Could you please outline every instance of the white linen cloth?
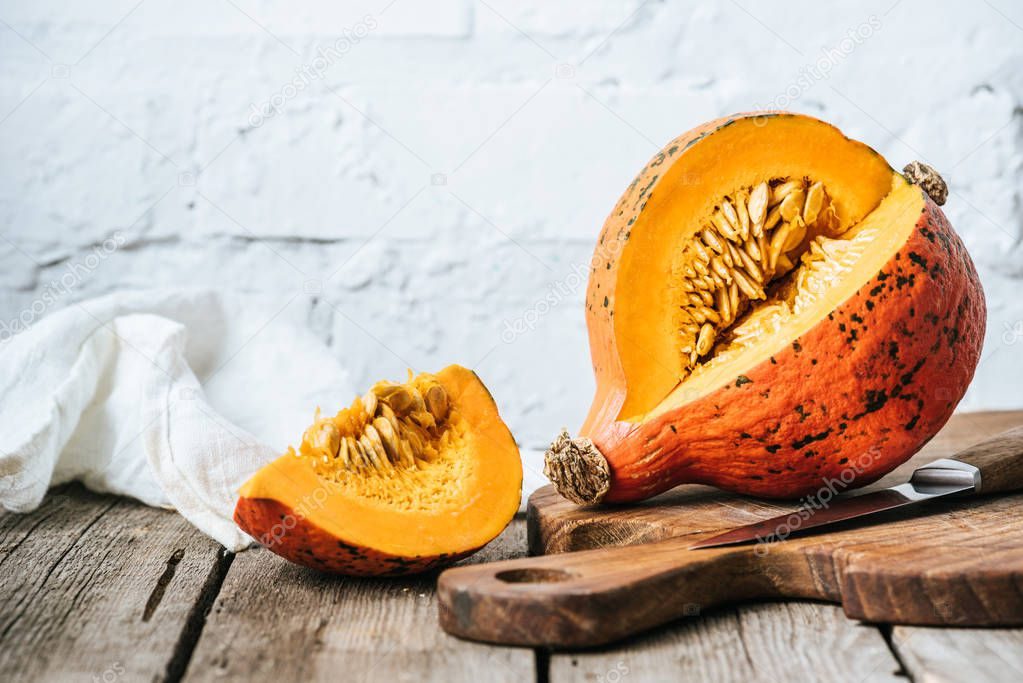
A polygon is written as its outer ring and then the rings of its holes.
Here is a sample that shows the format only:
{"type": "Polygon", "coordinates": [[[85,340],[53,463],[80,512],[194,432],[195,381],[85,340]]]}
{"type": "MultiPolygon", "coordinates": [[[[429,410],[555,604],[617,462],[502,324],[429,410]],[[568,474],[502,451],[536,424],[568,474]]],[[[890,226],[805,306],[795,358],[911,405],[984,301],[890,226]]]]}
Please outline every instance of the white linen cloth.
{"type": "MultiPolygon", "coordinates": [[[[202,531],[231,550],[240,550],[253,542],[231,520],[238,489],[252,473],[298,441],[317,404],[329,412],[348,404],[356,392],[349,376],[326,347],[305,325],[307,310],[302,296],[274,301],[208,291],[152,290],[117,293],[71,305],[47,316],[0,344],[0,504],[10,511],[27,512],[38,506],[51,486],[78,479],[93,490],[135,497],[148,505],[174,509],[202,531]]],[[[545,481],[539,473],[539,452],[527,456],[525,496],[545,481]]]]}

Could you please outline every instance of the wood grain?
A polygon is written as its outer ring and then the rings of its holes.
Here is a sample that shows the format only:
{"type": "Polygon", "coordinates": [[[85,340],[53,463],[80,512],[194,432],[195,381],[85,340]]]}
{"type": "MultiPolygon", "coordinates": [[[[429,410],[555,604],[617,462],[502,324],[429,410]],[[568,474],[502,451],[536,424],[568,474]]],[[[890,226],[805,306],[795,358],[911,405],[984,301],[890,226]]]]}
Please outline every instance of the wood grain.
{"type": "MultiPolygon", "coordinates": [[[[327,679],[362,680],[534,680],[534,652],[479,645],[450,638],[437,629],[432,579],[379,581],[340,579],[292,566],[261,550],[239,554],[235,562],[175,514],[70,486],[52,492],[40,509],[28,515],[0,514],[0,680],[178,680],[182,675],[199,680],[245,675],[255,680],[327,679]]],[[[649,635],[632,638],[614,649],[538,657],[540,680],[553,680],[654,681],[663,680],[891,680],[898,665],[877,628],[848,621],[839,608],[815,602],[767,603],[711,610],[699,600],[688,604],[694,615],[649,635]]],[[[1015,681],[1023,678],[1023,630],[926,628],[895,626],[890,643],[909,676],[916,681],[1015,681]]],[[[585,525],[556,537],[566,547],[625,543],[664,538],[664,531],[640,505],[638,521],[598,527],[585,525]]],[[[961,415],[928,446],[927,457],[945,457],[970,444],[978,432],[994,433],[1010,425],[1011,414],[961,415]]],[[[999,563],[1017,532],[1010,505],[1005,530],[991,534],[991,544],[970,544],[961,561],[968,566],[983,549],[985,561],[999,563]]],[[[473,559],[476,563],[523,556],[525,523],[517,519],[501,538],[473,559]]],[[[977,532],[972,510],[966,508],[946,512],[946,527],[964,533],[977,532]]],[[[771,515],[772,506],[753,503],[733,515],[771,515]]],[[[893,601],[920,588],[908,585],[893,593],[893,601]]],[[[706,527],[705,511],[698,504],[691,512],[706,527]]],[[[686,494],[699,501],[715,492],[694,490],[686,494]]],[[[820,573],[821,586],[834,582],[828,572],[820,573]]],[[[1003,586],[1005,596],[1020,588],[1017,584],[1003,586]]],[[[996,609],[997,595],[980,609],[996,609]]],[[[904,562],[894,544],[895,562],[904,562]]]]}
{"type": "MultiPolygon", "coordinates": [[[[442,632],[437,623],[434,576],[404,579],[360,579],[327,575],[286,562],[269,552],[258,548],[238,555],[210,615],[186,676],[187,681],[229,680],[390,681],[518,681],[535,679],[534,654],[529,650],[499,648],[461,641],[442,632]]],[[[525,522],[517,518],[499,538],[467,562],[481,562],[524,555],[525,547],[525,522]]]]}
{"type": "Polygon", "coordinates": [[[175,680],[201,623],[203,599],[212,595],[226,564],[217,544],[198,533],[185,519],[171,512],[143,506],[128,500],[94,494],[74,485],[53,491],[37,511],[24,515],[9,513],[0,515],[0,681],[131,680],[175,680]]]}
{"type": "MultiPolygon", "coordinates": [[[[531,497],[529,523],[531,551],[551,553],[625,545],[632,547],[550,556],[447,571],[439,580],[442,625],[450,632],[491,642],[576,647],[606,643],[681,616],[689,603],[704,609],[717,604],[759,598],[810,598],[842,603],[848,616],[871,621],[917,624],[987,625],[1023,623],[1023,524],[1018,515],[1023,493],[942,501],[887,514],[865,525],[863,520],[775,543],[689,551],[689,544],[720,531],[794,510],[796,505],[751,500],[701,487],[685,486],[635,507],[578,508],[546,486],[531,497]]],[[[886,482],[905,481],[912,469],[1023,422],[1023,412],[980,415],[954,419],[940,437],[886,482]]]]}
{"type": "Polygon", "coordinates": [[[957,629],[896,626],[892,634],[892,646],[904,664],[907,672],[915,680],[930,683],[976,683],[980,681],[987,683],[1017,683],[1023,679],[1023,629],[957,629]]]}
{"type": "Polygon", "coordinates": [[[900,666],[877,629],[848,621],[838,607],[803,602],[762,604],[738,609],[724,609],[705,615],[696,615],[678,624],[650,635],[634,638],[617,647],[602,651],[552,655],[550,663],[550,682],[557,683],[575,681],[672,682],[682,680],[731,682],[817,680],[877,683],[904,680],[894,675],[900,666]]]}

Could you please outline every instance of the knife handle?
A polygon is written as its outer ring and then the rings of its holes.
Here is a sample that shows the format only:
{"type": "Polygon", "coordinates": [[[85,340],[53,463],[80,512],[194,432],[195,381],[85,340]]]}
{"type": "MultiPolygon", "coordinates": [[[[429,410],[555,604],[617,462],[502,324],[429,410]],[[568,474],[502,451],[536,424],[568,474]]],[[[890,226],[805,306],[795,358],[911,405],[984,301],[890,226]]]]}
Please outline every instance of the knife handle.
{"type": "Polygon", "coordinates": [[[978,493],[994,493],[1023,489],[1023,427],[1017,427],[958,452],[952,459],[976,467],[981,480],[974,491],[978,493]]]}

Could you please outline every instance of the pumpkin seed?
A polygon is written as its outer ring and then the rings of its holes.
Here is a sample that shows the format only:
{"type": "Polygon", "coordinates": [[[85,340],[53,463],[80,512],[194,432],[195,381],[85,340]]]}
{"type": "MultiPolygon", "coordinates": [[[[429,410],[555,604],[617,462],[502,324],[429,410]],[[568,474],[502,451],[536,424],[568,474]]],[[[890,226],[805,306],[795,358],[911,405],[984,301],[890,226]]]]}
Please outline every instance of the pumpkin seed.
{"type": "Polygon", "coordinates": [[[740,254],[741,248],[736,246],[732,243],[728,243],[728,254],[731,256],[732,264],[729,265],[741,263],[741,258],[740,254]]]}
{"type": "Polygon", "coordinates": [[[801,180],[789,180],[772,189],[771,200],[771,204],[776,204],[781,202],[789,196],[793,192],[798,189],[802,188],[803,184],[801,180]]]}
{"type": "Polygon", "coordinates": [[[356,468],[362,468],[368,466],[371,464],[359,442],[352,436],[345,437],[351,459],[356,468]]]}
{"type": "Polygon", "coordinates": [[[716,292],[716,307],[723,321],[731,321],[732,317],[732,311],[730,307],[730,303],[727,290],[723,289],[716,292]]]}
{"type": "Polygon", "coordinates": [[[711,255],[700,239],[693,239],[692,245],[696,254],[700,261],[706,263],[710,261],[711,255]]]}
{"type": "Polygon", "coordinates": [[[762,272],[755,260],[744,251],[740,251],[739,256],[744,269],[758,284],[762,284],[764,281],[764,277],[762,272]]]}
{"type": "Polygon", "coordinates": [[[729,225],[736,233],[741,234],[741,231],[739,218],[735,208],[729,200],[726,197],[721,204],[721,209],[723,214],[729,225]]]}
{"type": "Polygon", "coordinates": [[[409,387],[408,392],[411,398],[412,404],[412,412],[425,412],[426,408],[425,401],[422,395],[416,387],[409,387]]]}
{"type": "Polygon", "coordinates": [[[400,455],[398,448],[398,437],[390,421],[383,417],[378,417],[373,422],[372,427],[376,432],[388,459],[393,463],[399,461],[400,455]]]}
{"type": "Polygon", "coordinates": [[[392,384],[378,388],[376,392],[380,399],[388,404],[398,416],[404,417],[413,408],[413,403],[411,395],[407,389],[402,385],[392,384]]]}
{"type": "Polygon", "coordinates": [[[745,244],[743,249],[748,257],[758,263],[761,259],[761,253],[756,239],[751,239],[745,244]]]}
{"type": "Polygon", "coordinates": [[[378,411],[381,416],[390,422],[395,432],[400,434],[400,424],[397,416],[391,407],[385,403],[381,403],[378,411]]]}
{"type": "Polygon", "coordinates": [[[339,438],[339,447],[337,457],[341,465],[345,469],[350,469],[352,463],[350,459],[349,448],[347,439],[339,438]]]}
{"type": "Polygon", "coordinates": [[[721,319],[718,313],[712,309],[708,307],[704,307],[700,309],[706,320],[714,323],[715,324],[721,324],[721,319]]]}
{"type": "Polygon", "coordinates": [[[417,431],[410,429],[405,434],[405,439],[414,453],[421,454],[425,451],[425,444],[422,438],[417,431]]]}
{"type": "Polygon", "coordinates": [[[728,267],[718,259],[714,259],[711,263],[712,268],[716,274],[723,278],[725,282],[731,282],[731,274],[728,267]]]}
{"type": "Polygon", "coordinates": [[[425,398],[426,408],[439,423],[447,418],[449,410],[449,405],[447,393],[443,387],[439,385],[433,385],[427,391],[425,398]]]}
{"type": "Polygon", "coordinates": [[[340,446],[341,436],[339,431],[333,422],[326,421],[319,424],[312,436],[311,440],[314,448],[327,454],[332,457],[336,455],[340,446]]]}
{"type": "Polygon", "coordinates": [[[797,219],[785,240],[781,248],[785,252],[792,250],[802,242],[806,235],[807,229],[805,224],[797,217],[797,219]]]}
{"type": "Polygon", "coordinates": [[[741,271],[736,271],[733,273],[735,280],[735,282],[743,293],[750,299],[764,299],[766,296],[762,289],[755,285],[743,275],[741,271]]]}
{"type": "MultiPolygon", "coordinates": [[[[386,454],[383,450],[382,444],[379,445],[379,452],[377,448],[378,444],[373,442],[367,432],[373,427],[367,424],[366,429],[357,441],[363,450],[364,456],[369,465],[378,470],[384,469],[384,463],[387,462],[386,454]]],[[[379,442],[379,435],[375,441],[379,442]]]]}
{"type": "Polygon", "coordinates": [[[793,224],[786,222],[781,225],[774,233],[771,238],[770,245],[772,250],[780,252],[783,248],[783,246],[794,228],[793,224]]]}
{"type": "MultiPolygon", "coordinates": [[[[762,226],[766,216],[768,205],[769,188],[767,182],[761,182],[751,193],[748,208],[750,219],[754,226],[758,224],[762,226]]],[[[754,230],[754,235],[759,236],[756,230],[754,230]]]]}
{"type": "Polygon", "coordinates": [[[719,233],[731,241],[736,241],[738,238],[738,232],[731,227],[719,209],[712,215],[712,220],[719,233]]]}
{"type": "Polygon", "coordinates": [[[822,183],[817,182],[812,184],[807,192],[802,214],[803,219],[806,224],[812,224],[817,218],[823,205],[824,199],[824,189],[822,183]]]}
{"type": "Polygon", "coordinates": [[[418,468],[415,455],[409,442],[403,440],[399,442],[399,446],[401,457],[401,461],[407,468],[418,468]]]}
{"type": "Polygon", "coordinates": [[[713,326],[709,324],[704,324],[701,328],[696,344],[696,351],[697,355],[702,356],[709,352],[713,344],[715,335],[715,331],[713,326]]]}
{"type": "Polygon", "coordinates": [[[362,397],[363,406],[367,414],[371,417],[375,415],[376,413],[378,403],[376,394],[371,390],[362,397]]]}
{"type": "Polygon", "coordinates": [[[793,221],[796,217],[801,215],[805,198],[805,194],[802,189],[797,189],[788,194],[784,199],[779,206],[781,217],[786,221],[793,221]]]}
{"type": "Polygon", "coordinates": [[[719,254],[724,252],[724,246],[713,231],[709,229],[704,229],[701,235],[705,244],[719,254]]]}
{"type": "Polygon", "coordinates": [[[750,234],[751,224],[748,208],[749,196],[747,192],[743,190],[736,194],[736,207],[738,215],[740,227],[740,232],[741,236],[744,241],[748,239],[750,234]]]}

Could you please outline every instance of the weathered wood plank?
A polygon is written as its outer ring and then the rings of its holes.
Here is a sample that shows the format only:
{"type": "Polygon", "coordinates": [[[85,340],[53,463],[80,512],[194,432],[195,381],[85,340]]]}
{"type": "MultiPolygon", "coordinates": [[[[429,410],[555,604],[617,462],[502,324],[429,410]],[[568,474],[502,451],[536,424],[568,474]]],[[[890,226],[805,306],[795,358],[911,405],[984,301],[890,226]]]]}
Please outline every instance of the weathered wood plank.
{"type": "MultiPolygon", "coordinates": [[[[459,640],[445,634],[438,625],[434,588],[435,575],[405,579],[357,579],[327,575],[286,562],[264,549],[254,549],[237,555],[212,610],[186,674],[188,682],[226,679],[254,680],[365,681],[527,681],[535,678],[534,654],[531,650],[493,647],[459,640]]],[[[467,562],[481,562],[523,556],[526,548],[524,521],[517,518],[499,538],[467,562]]]]}
{"type": "Polygon", "coordinates": [[[1023,629],[952,629],[896,626],[892,634],[892,645],[913,680],[931,683],[974,683],[978,681],[1014,683],[1023,680],[1023,629]]]}
{"type": "Polygon", "coordinates": [[[553,654],[550,663],[550,682],[583,681],[651,683],[685,680],[710,680],[724,682],[811,680],[846,681],[853,683],[876,683],[901,680],[896,674],[900,666],[877,628],[850,622],[836,606],[792,601],[788,603],[769,603],[712,612],[631,640],[616,648],[595,652],[553,654]]]}
{"type": "Polygon", "coordinates": [[[3,512],[0,518],[0,680],[64,681],[71,680],[161,680],[178,677],[183,655],[191,650],[202,615],[202,598],[211,600],[226,565],[219,545],[198,533],[187,521],[173,513],[144,506],[129,500],[89,493],[76,485],[55,490],[37,511],[24,515],[3,512]]]}

